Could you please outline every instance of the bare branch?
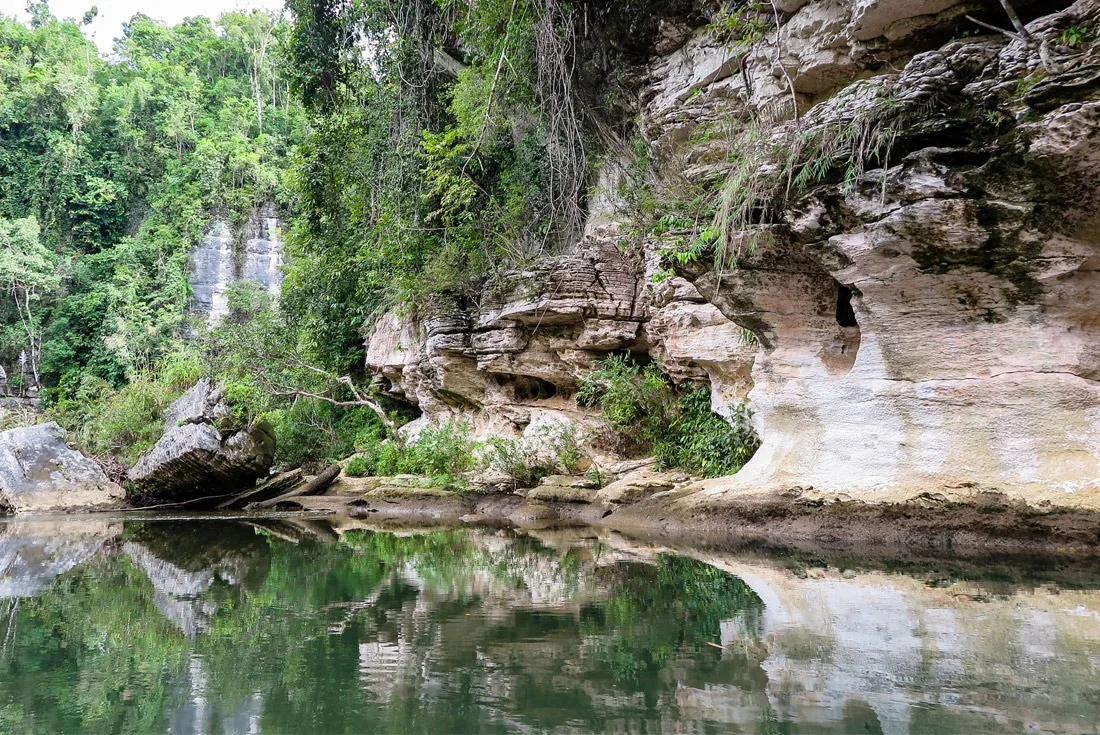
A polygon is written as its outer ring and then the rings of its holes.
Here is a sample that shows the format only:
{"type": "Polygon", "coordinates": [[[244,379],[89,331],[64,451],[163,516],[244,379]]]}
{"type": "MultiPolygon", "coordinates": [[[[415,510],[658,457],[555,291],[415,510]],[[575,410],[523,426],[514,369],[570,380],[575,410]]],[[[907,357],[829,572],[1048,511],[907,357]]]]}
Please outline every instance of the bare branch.
{"type": "Polygon", "coordinates": [[[970,15],[965,15],[964,17],[973,23],[984,28],[1004,35],[1015,40],[1021,38],[1018,34],[985,22],[975,18],[970,15]]]}

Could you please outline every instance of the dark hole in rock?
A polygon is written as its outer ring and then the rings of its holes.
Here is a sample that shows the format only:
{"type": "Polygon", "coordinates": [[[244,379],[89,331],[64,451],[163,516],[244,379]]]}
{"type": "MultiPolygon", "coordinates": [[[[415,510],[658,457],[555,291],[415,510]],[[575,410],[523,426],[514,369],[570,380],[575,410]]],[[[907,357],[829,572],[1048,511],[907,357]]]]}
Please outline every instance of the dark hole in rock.
{"type": "Polygon", "coordinates": [[[654,361],[652,357],[646,350],[638,350],[626,349],[624,350],[616,350],[609,353],[610,356],[623,357],[641,367],[645,367],[654,361]]]}
{"type": "Polygon", "coordinates": [[[851,289],[838,282],[835,316],[838,325],[846,328],[859,326],[851,301],[853,293],[851,289]]]}
{"type": "Polygon", "coordinates": [[[503,387],[510,386],[516,402],[524,402],[550,399],[558,395],[558,388],[552,382],[529,376],[512,375],[508,376],[496,376],[497,383],[503,387]]]}

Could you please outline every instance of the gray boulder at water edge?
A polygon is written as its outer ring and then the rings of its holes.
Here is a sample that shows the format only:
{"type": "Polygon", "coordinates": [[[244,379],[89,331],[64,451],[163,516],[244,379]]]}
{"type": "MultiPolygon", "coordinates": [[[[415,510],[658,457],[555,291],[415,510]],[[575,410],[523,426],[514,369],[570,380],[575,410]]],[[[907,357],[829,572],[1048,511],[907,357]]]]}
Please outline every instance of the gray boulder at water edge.
{"type": "Polygon", "coordinates": [[[142,505],[161,501],[181,502],[239,491],[254,483],[257,478],[266,476],[274,459],[275,439],[270,425],[263,420],[244,427],[236,427],[230,410],[219,387],[213,385],[206,379],[202,379],[166,411],[165,433],[152,449],[145,453],[127,475],[142,505]]]}
{"type": "Polygon", "coordinates": [[[50,422],[0,432],[0,508],[5,512],[43,512],[107,506],[121,502],[123,495],[122,488],[110,481],[95,462],[68,446],[65,432],[57,423],[50,422]]]}

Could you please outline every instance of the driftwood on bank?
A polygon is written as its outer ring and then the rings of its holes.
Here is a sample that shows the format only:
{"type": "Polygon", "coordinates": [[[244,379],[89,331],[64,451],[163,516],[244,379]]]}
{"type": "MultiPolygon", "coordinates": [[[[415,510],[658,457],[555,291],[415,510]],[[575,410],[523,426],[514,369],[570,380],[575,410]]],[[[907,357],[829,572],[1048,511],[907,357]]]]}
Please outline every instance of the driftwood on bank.
{"type": "Polygon", "coordinates": [[[281,495],[294,489],[306,481],[300,467],[277,475],[255,487],[239,493],[220,503],[216,507],[220,510],[239,509],[250,503],[260,502],[281,495]]]}
{"type": "Polygon", "coordinates": [[[322,472],[305,483],[291,490],[273,498],[249,503],[245,509],[269,509],[275,507],[278,503],[301,496],[316,495],[322,492],[339,476],[341,469],[338,464],[331,464],[322,472]]]}

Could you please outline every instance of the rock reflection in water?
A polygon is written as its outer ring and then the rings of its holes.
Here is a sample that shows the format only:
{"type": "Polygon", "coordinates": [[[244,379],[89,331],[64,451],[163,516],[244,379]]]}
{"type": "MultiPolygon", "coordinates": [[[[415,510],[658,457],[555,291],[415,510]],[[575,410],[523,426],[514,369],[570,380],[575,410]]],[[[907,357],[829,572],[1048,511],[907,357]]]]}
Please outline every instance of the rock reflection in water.
{"type": "Polygon", "coordinates": [[[328,522],[283,520],[11,523],[0,527],[0,731],[229,732],[707,731],[738,732],[1092,732],[1100,687],[1100,595],[1090,583],[1074,590],[1049,584],[989,582],[978,576],[948,583],[883,572],[841,573],[822,566],[781,567],[774,562],[730,554],[679,553],[579,531],[445,530],[392,533],[328,522]]]}

